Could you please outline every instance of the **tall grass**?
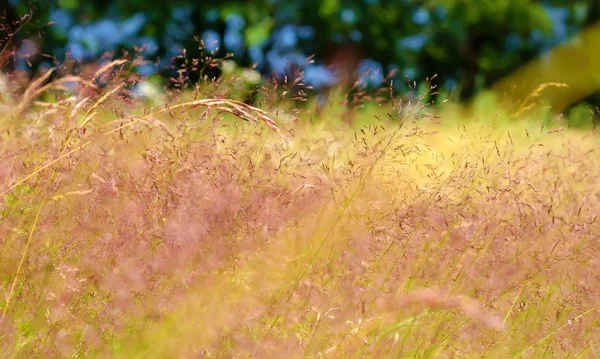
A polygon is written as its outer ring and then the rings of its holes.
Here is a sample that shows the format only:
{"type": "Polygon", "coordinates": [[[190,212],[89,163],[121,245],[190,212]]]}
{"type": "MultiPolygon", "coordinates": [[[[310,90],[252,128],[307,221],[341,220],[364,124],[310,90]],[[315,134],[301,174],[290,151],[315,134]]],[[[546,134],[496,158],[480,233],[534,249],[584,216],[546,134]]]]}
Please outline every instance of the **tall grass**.
{"type": "Polygon", "coordinates": [[[164,94],[163,107],[137,99],[128,92],[133,76],[125,62],[112,61],[88,78],[65,74],[52,80],[49,71],[23,91],[14,91],[3,77],[0,167],[0,215],[1,351],[4,358],[57,357],[396,357],[583,358],[598,355],[600,224],[600,176],[596,137],[547,128],[534,121],[511,119],[507,113],[475,120],[456,118],[453,111],[426,105],[424,94],[359,109],[346,99],[322,105],[309,101],[296,108],[289,99],[304,99],[301,76],[282,84],[265,86],[257,96],[256,107],[229,98],[227,81],[164,94]],[[65,84],[84,83],[110,73],[108,84],[91,97],[72,96],[65,84]]]}

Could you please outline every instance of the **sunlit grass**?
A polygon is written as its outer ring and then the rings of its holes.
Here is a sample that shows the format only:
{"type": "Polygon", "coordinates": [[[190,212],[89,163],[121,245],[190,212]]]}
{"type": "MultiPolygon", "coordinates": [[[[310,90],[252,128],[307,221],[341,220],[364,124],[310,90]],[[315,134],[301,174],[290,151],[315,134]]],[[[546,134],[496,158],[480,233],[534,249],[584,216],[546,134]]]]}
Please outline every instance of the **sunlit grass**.
{"type": "MultiPolygon", "coordinates": [[[[598,351],[598,286],[600,170],[595,135],[566,128],[565,123],[533,110],[516,119],[484,98],[477,118],[464,118],[453,104],[423,108],[423,98],[358,108],[341,106],[335,97],[326,105],[307,104],[297,110],[275,93],[264,93],[259,109],[237,102],[211,98],[209,86],[183,95],[171,94],[164,107],[119,99],[122,83],[117,81],[102,94],[87,101],[74,98],[58,99],[48,106],[26,93],[3,100],[0,174],[2,201],[0,281],[2,285],[1,350],[9,357],[327,357],[529,357],[587,357],[598,351]]],[[[62,91],[49,86],[44,91],[62,91]]]]}

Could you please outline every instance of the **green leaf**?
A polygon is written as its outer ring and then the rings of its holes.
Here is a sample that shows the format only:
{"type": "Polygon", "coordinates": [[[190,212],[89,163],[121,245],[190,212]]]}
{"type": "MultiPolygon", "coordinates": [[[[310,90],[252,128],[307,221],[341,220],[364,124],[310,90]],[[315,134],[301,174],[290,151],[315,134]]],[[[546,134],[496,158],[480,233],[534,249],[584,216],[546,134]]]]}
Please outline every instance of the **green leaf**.
{"type": "Polygon", "coordinates": [[[262,21],[245,29],[245,33],[244,33],[247,45],[250,46],[256,46],[261,44],[268,40],[270,36],[273,25],[273,20],[267,18],[262,21]]]}
{"type": "Polygon", "coordinates": [[[79,7],[79,1],[77,0],[58,0],[58,4],[60,8],[72,10],[73,9],[75,9],[79,7]]]}
{"type": "Polygon", "coordinates": [[[321,4],[319,11],[320,15],[323,16],[329,16],[334,14],[338,12],[339,6],[339,0],[324,0],[321,4]]]}

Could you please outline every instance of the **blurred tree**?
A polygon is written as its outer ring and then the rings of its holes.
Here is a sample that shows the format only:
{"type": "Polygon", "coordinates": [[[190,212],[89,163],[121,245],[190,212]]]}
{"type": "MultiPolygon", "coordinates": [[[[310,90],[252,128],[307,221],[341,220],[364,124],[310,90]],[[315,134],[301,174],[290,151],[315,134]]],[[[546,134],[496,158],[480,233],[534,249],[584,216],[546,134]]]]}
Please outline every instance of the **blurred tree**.
{"type": "MultiPolygon", "coordinates": [[[[57,55],[68,50],[74,58],[89,60],[98,58],[102,52],[147,45],[144,54],[149,59],[162,58],[158,65],[145,67],[144,71],[153,72],[165,67],[184,49],[188,58],[201,57],[204,51],[214,51],[218,57],[233,51],[235,60],[243,65],[256,64],[260,72],[286,74],[290,66],[306,68],[308,82],[320,86],[332,85],[325,64],[349,64],[360,69],[371,68],[370,84],[377,85],[390,70],[399,69],[396,84],[405,84],[404,75],[417,80],[438,73],[440,82],[448,88],[455,88],[463,100],[571,36],[600,18],[600,2],[593,0],[443,0],[401,1],[367,0],[222,0],[218,2],[175,0],[168,2],[155,2],[136,0],[57,0],[53,4],[40,8],[37,14],[40,21],[51,20],[56,22],[48,33],[43,51],[57,55]],[[311,54],[316,54],[315,63],[308,65],[303,61],[311,54]],[[204,41],[204,49],[200,49],[193,35],[198,35],[204,41]]],[[[26,4],[21,0],[18,5],[21,9],[26,4]]]]}
{"type": "Polygon", "coordinates": [[[459,86],[462,97],[469,97],[477,90],[497,80],[520,65],[538,55],[542,49],[544,36],[549,36],[552,31],[552,24],[541,2],[536,0],[482,0],[478,1],[458,0],[430,1],[429,8],[434,14],[433,25],[426,30],[429,40],[417,55],[417,61],[423,68],[440,74],[441,81],[448,80],[456,81],[459,86]]]}

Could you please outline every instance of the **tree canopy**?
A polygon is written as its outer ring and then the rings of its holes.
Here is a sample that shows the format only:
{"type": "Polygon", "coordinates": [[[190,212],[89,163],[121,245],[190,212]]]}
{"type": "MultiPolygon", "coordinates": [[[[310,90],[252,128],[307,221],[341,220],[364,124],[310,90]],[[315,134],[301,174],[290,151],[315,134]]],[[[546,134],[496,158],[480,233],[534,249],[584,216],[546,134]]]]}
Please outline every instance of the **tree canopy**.
{"type": "MultiPolygon", "coordinates": [[[[463,99],[498,80],[506,74],[572,36],[600,18],[600,5],[594,0],[434,0],[413,1],[395,0],[254,0],[246,1],[224,0],[217,2],[182,0],[159,2],[136,0],[58,0],[53,3],[28,3],[22,0],[15,3],[14,10],[21,15],[35,8],[33,18],[38,22],[25,35],[40,42],[40,51],[60,57],[67,52],[76,59],[91,60],[99,57],[103,52],[145,46],[143,53],[149,59],[161,58],[159,62],[141,69],[149,74],[159,70],[184,49],[192,56],[199,54],[198,39],[203,40],[205,50],[214,51],[218,54],[233,53],[236,61],[243,65],[255,65],[264,74],[285,73],[289,65],[303,67],[307,82],[317,88],[335,83],[335,75],[325,66],[340,53],[347,58],[353,54],[358,72],[370,69],[369,82],[378,86],[387,72],[397,69],[397,79],[418,79],[437,74],[441,85],[450,89],[455,88],[463,99]],[[315,53],[315,62],[307,64],[305,59],[315,53]],[[51,22],[52,26],[39,26],[51,22]]],[[[3,0],[9,9],[16,1],[3,0]]]]}

